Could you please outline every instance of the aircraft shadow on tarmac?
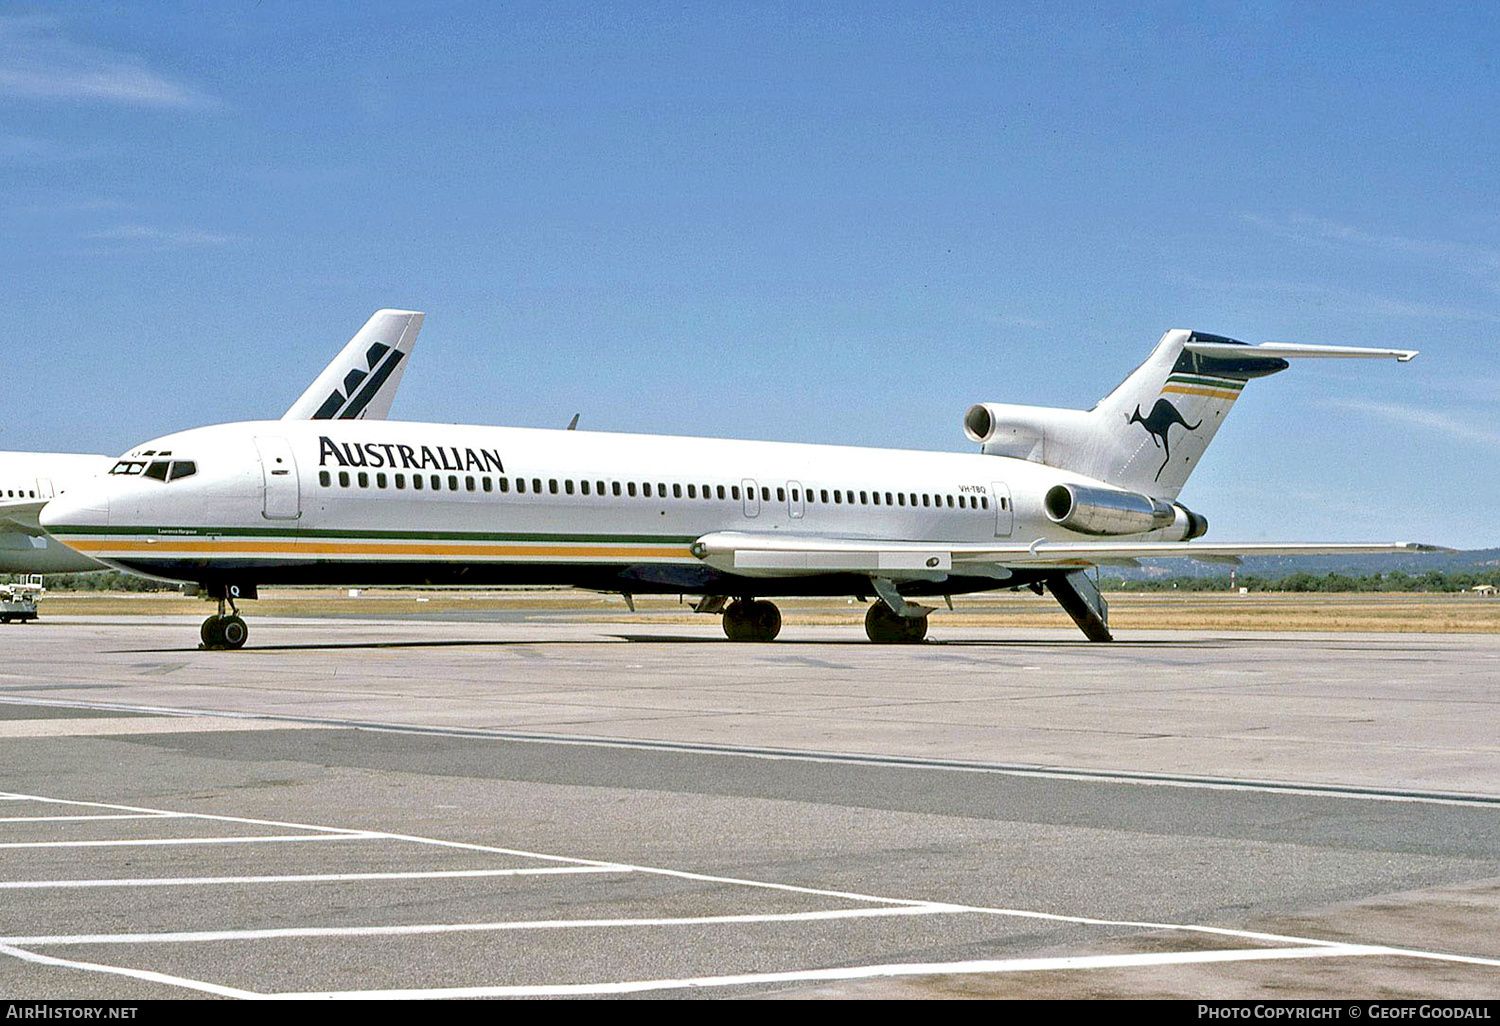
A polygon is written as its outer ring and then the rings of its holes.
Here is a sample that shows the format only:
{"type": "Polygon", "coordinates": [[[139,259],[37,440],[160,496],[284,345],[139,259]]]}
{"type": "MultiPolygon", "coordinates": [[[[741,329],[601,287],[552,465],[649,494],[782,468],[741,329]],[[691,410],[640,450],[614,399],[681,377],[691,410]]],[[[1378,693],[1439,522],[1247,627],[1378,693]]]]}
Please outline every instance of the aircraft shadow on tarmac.
{"type": "MultiPolygon", "coordinates": [[[[784,639],[765,645],[731,642],[726,638],[686,636],[612,634],[596,639],[554,640],[519,639],[462,639],[266,645],[251,645],[237,651],[225,651],[228,655],[268,652],[406,649],[469,647],[566,646],[610,645],[618,642],[729,645],[739,645],[749,650],[773,652],[778,648],[789,646],[851,646],[874,648],[869,641],[853,637],[846,639],[784,639]]],[[[1084,638],[1055,640],[1033,639],[958,640],[948,641],[931,639],[918,645],[887,647],[911,649],[925,647],[1029,647],[1078,649],[1098,645],[1084,638]]],[[[1250,639],[1170,639],[1166,640],[1118,639],[1108,644],[1118,647],[1152,647],[1185,648],[1231,647],[1250,639]]],[[[200,646],[109,650],[107,654],[159,654],[204,651],[200,646]]]]}

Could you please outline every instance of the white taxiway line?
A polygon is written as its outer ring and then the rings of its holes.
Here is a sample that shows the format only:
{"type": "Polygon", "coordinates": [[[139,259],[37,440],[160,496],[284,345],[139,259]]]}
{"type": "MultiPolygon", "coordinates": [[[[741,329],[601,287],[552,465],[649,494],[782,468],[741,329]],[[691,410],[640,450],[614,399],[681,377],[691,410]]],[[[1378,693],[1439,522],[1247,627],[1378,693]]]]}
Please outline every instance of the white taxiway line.
{"type": "Polygon", "coordinates": [[[12,817],[0,817],[0,823],[31,823],[75,821],[153,819],[182,818],[178,813],[132,813],[131,814],[75,815],[12,817]]]}
{"type": "Polygon", "coordinates": [[[156,809],[112,803],[106,803],[5,792],[0,792],[0,800],[13,800],[87,808],[103,809],[121,812],[138,813],[261,826],[269,826],[316,831],[326,833],[367,833],[367,831],[327,826],[313,826],[292,822],[156,809]]]}
{"type": "Polygon", "coordinates": [[[27,951],[0,944],[0,952],[24,961],[42,965],[124,976],[140,980],[185,988],[219,996],[235,998],[254,998],[264,996],[256,993],[191,979],[150,971],[57,958],[27,951]]]}
{"type": "Polygon", "coordinates": [[[596,996],[670,990],[786,983],[847,981],[883,977],[990,974],[1120,968],[1163,965],[1361,956],[1387,953],[1387,949],[1352,945],[1322,945],[1313,947],[1245,949],[928,963],[886,964],[822,969],[602,983],[499,986],[274,994],[267,997],[299,999],[399,999],[596,996]]]}
{"type": "Polygon", "coordinates": [[[346,841],[361,840],[385,839],[385,835],[377,833],[340,833],[326,834],[283,835],[143,839],[111,839],[91,840],[6,842],[0,843],[0,849],[76,848],[91,847],[132,847],[189,845],[248,844],[290,842],[346,841]]]}
{"type": "MultiPolygon", "coordinates": [[[[1318,957],[1395,956],[1500,968],[1500,960],[1380,946],[1360,945],[1209,926],[1106,919],[895,898],[563,856],[410,835],[195,813],[178,813],[185,818],[306,830],[318,833],[257,838],[178,838],[169,843],[242,843],[269,840],[392,840],[564,864],[537,870],[631,872],[857,901],[880,907],[794,913],[635,920],[569,920],[498,923],[226,931],[170,934],[65,935],[0,940],[0,952],[33,962],[124,975],[229,996],[369,998],[604,995],[656,990],[913,975],[993,973],[1318,957]],[[304,993],[266,995],[144,971],[51,958],[23,950],[18,944],[125,944],[321,936],[368,936],[508,930],[798,921],[804,920],[973,913],[1091,925],[1196,933],[1284,945],[1276,947],[1072,957],[878,965],[673,979],[600,983],[304,993]]],[[[23,800],[155,814],[162,810],[0,793],[0,800],[23,800]]],[[[0,847],[68,846],[164,842],[28,842],[0,847]]],[[[325,874],[332,877],[378,878],[387,874],[325,874]]],[[[526,870],[456,871],[460,873],[521,873],[526,870]]],[[[45,882],[17,882],[19,886],[50,885],[45,882]]],[[[183,878],[218,881],[235,878],[183,878]]],[[[94,887],[92,880],[71,882],[94,887]]]]}
{"type": "Polygon", "coordinates": [[[947,914],[968,914],[970,910],[957,906],[901,906],[777,913],[755,913],[708,916],[614,919],[507,921],[487,923],[417,924],[353,927],[303,927],[163,933],[72,935],[0,937],[0,946],[35,947],[70,945],[127,945],[189,943],[322,937],[373,937],[516,931],[726,925],[781,922],[805,922],[850,919],[947,914]]]}
{"type": "MultiPolygon", "coordinates": [[[[341,831],[364,838],[393,840],[440,847],[581,866],[589,866],[697,881],[787,892],[891,906],[932,907],[939,904],[928,900],[896,898],[623,863],[581,859],[503,847],[386,832],[348,830],[343,828],[200,813],[180,813],[184,817],[241,824],[275,826],[313,831],[341,831]]],[[[992,915],[1089,925],[1201,933],[1252,940],[1299,945],[1334,945],[1338,943],[1307,938],[1215,927],[1143,921],[1115,920],[1023,910],[975,906],[960,906],[942,903],[942,907],[992,915]]],[[[142,812],[156,812],[161,810],[110,804],[19,795],[30,800],[142,812]]]]}
{"type": "Polygon", "coordinates": [[[543,867],[482,870],[415,871],[220,877],[134,878],[16,881],[0,881],[0,890],[95,888],[113,888],[234,885],[280,883],[307,883],[447,879],[587,874],[600,873],[624,873],[630,870],[603,866],[547,866],[543,867]]]}

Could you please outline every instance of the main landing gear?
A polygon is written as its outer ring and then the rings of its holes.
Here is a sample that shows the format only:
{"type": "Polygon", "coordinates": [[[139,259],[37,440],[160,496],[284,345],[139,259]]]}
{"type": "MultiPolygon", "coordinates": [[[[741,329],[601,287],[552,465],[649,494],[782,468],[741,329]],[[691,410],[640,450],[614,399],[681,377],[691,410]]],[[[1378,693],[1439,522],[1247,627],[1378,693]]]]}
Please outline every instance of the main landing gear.
{"type": "Polygon", "coordinates": [[[220,597],[218,601],[219,613],[203,620],[200,630],[201,647],[208,650],[241,649],[248,638],[248,627],[235,608],[232,598],[220,597]],[[225,616],[226,602],[231,615],[225,616]]]}
{"type": "MultiPolygon", "coordinates": [[[[782,623],[779,609],[770,601],[742,598],[728,604],[723,610],[723,626],[726,636],[732,641],[770,642],[778,636],[782,623]]],[[[919,643],[925,639],[928,629],[928,618],[924,609],[921,615],[901,616],[883,601],[876,601],[868,610],[865,620],[866,634],[872,642],[887,644],[904,644],[919,643]]],[[[700,604],[700,611],[713,611],[706,602],[700,604]]],[[[924,608],[908,605],[909,609],[916,610],[924,608]]]]}
{"type": "Polygon", "coordinates": [[[755,641],[768,642],[775,639],[780,630],[782,622],[779,610],[773,603],[763,600],[752,600],[747,598],[731,602],[723,613],[723,626],[726,636],[732,641],[755,641]]]}
{"type": "Polygon", "coordinates": [[[877,601],[869,607],[865,619],[865,628],[867,635],[872,642],[883,644],[902,644],[919,643],[925,639],[928,628],[928,619],[926,615],[908,617],[899,615],[883,601],[877,601]]]}

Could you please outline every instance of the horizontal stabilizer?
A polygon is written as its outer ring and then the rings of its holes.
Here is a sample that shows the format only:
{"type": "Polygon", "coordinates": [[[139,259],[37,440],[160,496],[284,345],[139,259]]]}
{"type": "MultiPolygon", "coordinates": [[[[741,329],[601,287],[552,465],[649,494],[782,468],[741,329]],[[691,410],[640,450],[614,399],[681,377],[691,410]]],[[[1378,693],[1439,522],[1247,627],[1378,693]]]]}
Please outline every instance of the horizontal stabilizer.
{"type": "Polygon", "coordinates": [[[1255,345],[1249,345],[1231,342],[1225,343],[1190,340],[1184,346],[1184,350],[1203,356],[1234,360],[1262,358],[1267,359],[1324,358],[1393,358],[1400,362],[1408,362],[1418,355],[1418,351],[1379,348],[1370,348],[1271,342],[1255,345]]]}
{"type": "Polygon", "coordinates": [[[424,315],[418,312],[395,310],[381,310],[376,312],[284,415],[283,420],[342,419],[383,419],[387,416],[424,315]]]}

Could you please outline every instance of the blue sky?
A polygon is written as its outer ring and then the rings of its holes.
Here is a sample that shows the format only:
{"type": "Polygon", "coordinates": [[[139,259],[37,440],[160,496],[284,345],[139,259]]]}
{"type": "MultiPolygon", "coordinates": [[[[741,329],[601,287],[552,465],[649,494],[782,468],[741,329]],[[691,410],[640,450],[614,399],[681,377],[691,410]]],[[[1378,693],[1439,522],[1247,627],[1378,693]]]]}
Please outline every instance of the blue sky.
{"type": "Polygon", "coordinates": [[[277,416],[372,311],[389,305],[429,315],[393,414],[408,419],[561,427],[578,410],[585,428],[968,450],[959,419],[976,400],[1088,407],[1134,367],[1166,328],[1190,327],[1240,338],[1421,348],[1415,363],[1310,363],[1249,387],[1182,499],[1209,516],[1215,540],[1423,539],[1470,547],[1500,544],[1500,66],[1500,9],[1490,5],[1120,4],[152,4],[0,5],[0,276],[7,297],[9,397],[0,448],[115,453],[154,435],[209,422],[277,416]]]}

